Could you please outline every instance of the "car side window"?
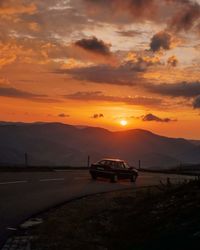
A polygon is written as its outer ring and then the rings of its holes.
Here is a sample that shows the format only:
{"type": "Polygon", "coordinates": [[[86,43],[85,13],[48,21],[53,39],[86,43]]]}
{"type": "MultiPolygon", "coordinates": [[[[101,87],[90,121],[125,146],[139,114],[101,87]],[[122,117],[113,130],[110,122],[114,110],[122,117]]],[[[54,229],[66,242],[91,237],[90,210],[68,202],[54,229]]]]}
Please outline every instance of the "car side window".
{"type": "Polygon", "coordinates": [[[110,162],[110,161],[105,160],[103,165],[107,166],[111,165],[110,162]]]}
{"type": "Polygon", "coordinates": [[[117,167],[118,169],[122,169],[123,167],[122,163],[120,162],[116,162],[117,167]]]}
{"type": "Polygon", "coordinates": [[[99,164],[101,165],[105,165],[106,163],[106,161],[102,160],[104,161],[100,161],[99,164]]]}
{"type": "Polygon", "coordinates": [[[115,168],[117,167],[115,163],[116,162],[111,161],[109,165],[115,168]]]}

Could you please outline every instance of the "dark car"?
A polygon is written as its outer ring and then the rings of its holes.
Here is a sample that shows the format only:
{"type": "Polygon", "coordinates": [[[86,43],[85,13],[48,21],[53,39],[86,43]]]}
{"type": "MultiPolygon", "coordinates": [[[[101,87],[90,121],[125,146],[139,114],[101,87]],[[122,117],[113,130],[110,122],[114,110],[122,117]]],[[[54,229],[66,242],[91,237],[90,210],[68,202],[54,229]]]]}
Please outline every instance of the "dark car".
{"type": "Polygon", "coordinates": [[[89,169],[92,178],[95,180],[98,177],[109,178],[111,182],[117,182],[118,179],[130,179],[131,182],[135,182],[138,176],[138,171],[134,168],[129,166],[125,161],[118,159],[102,159],[96,163],[91,165],[90,170],[89,169]]]}

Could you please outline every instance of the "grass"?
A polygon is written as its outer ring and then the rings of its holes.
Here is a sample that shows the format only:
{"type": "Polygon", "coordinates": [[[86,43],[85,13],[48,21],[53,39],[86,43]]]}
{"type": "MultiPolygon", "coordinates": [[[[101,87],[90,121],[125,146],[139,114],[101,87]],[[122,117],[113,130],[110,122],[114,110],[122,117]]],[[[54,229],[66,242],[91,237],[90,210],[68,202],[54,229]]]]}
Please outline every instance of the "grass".
{"type": "Polygon", "coordinates": [[[71,202],[61,207],[44,214],[44,223],[38,227],[31,229],[29,233],[38,237],[31,242],[31,250],[62,250],[66,249],[75,250],[80,250],[84,249],[93,250],[107,250],[129,250],[174,249],[199,249],[200,237],[200,185],[198,180],[193,182],[179,186],[167,187],[161,190],[154,188],[120,191],[111,193],[92,196],[71,202]]]}

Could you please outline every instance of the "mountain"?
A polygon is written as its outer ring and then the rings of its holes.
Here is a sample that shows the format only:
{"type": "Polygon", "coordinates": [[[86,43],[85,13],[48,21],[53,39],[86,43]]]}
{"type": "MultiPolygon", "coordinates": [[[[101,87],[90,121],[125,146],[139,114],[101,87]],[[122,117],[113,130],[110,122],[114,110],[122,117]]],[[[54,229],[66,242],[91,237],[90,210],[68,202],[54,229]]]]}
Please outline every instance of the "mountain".
{"type": "Polygon", "coordinates": [[[100,128],[68,125],[60,123],[0,123],[0,165],[20,165],[24,164],[24,154],[28,153],[28,161],[30,165],[50,165],[56,166],[60,165],[71,166],[85,166],[89,154],[92,162],[105,157],[123,158],[132,165],[137,165],[140,159],[143,167],[155,167],[166,168],[179,165],[181,163],[200,163],[200,147],[184,139],[174,138],[170,138],[154,134],[148,131],[137,129],[119,132],[113,132],[100,128]]]}

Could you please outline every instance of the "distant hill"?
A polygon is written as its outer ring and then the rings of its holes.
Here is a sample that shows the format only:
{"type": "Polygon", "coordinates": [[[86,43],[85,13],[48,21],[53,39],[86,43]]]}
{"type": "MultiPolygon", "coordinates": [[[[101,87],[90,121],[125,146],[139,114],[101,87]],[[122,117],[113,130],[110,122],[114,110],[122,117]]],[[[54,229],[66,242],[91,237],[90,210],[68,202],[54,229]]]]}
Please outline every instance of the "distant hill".
{"type": "Polygon", "coordinates": [[[190,140],[190,142],[196,145],[199,145],[200,147],[200,140],[190,140]]]}
{"type": "Polygon", "coordinates": [[[27,152],[30,165],[47,165],[56,166],[60,165],[71,166],[82,166],[86,165],[88,154],[93,162],[103,157],[113,157],[125,159],[132,165],[137,165],[140,159],[143,167],[150,167],[167,168],[172,166],[176,166],[182,163],[200,163],[200,147],[187,140],[178,138],[170,138],[154,134],[148,131],[137,129],[118,132],[111,132],[105,129],[92,127],[73,126],[59,123],[4,123],[0,123],[0,165],[20,165],[24,164],[24,154],[27,152]]]}

